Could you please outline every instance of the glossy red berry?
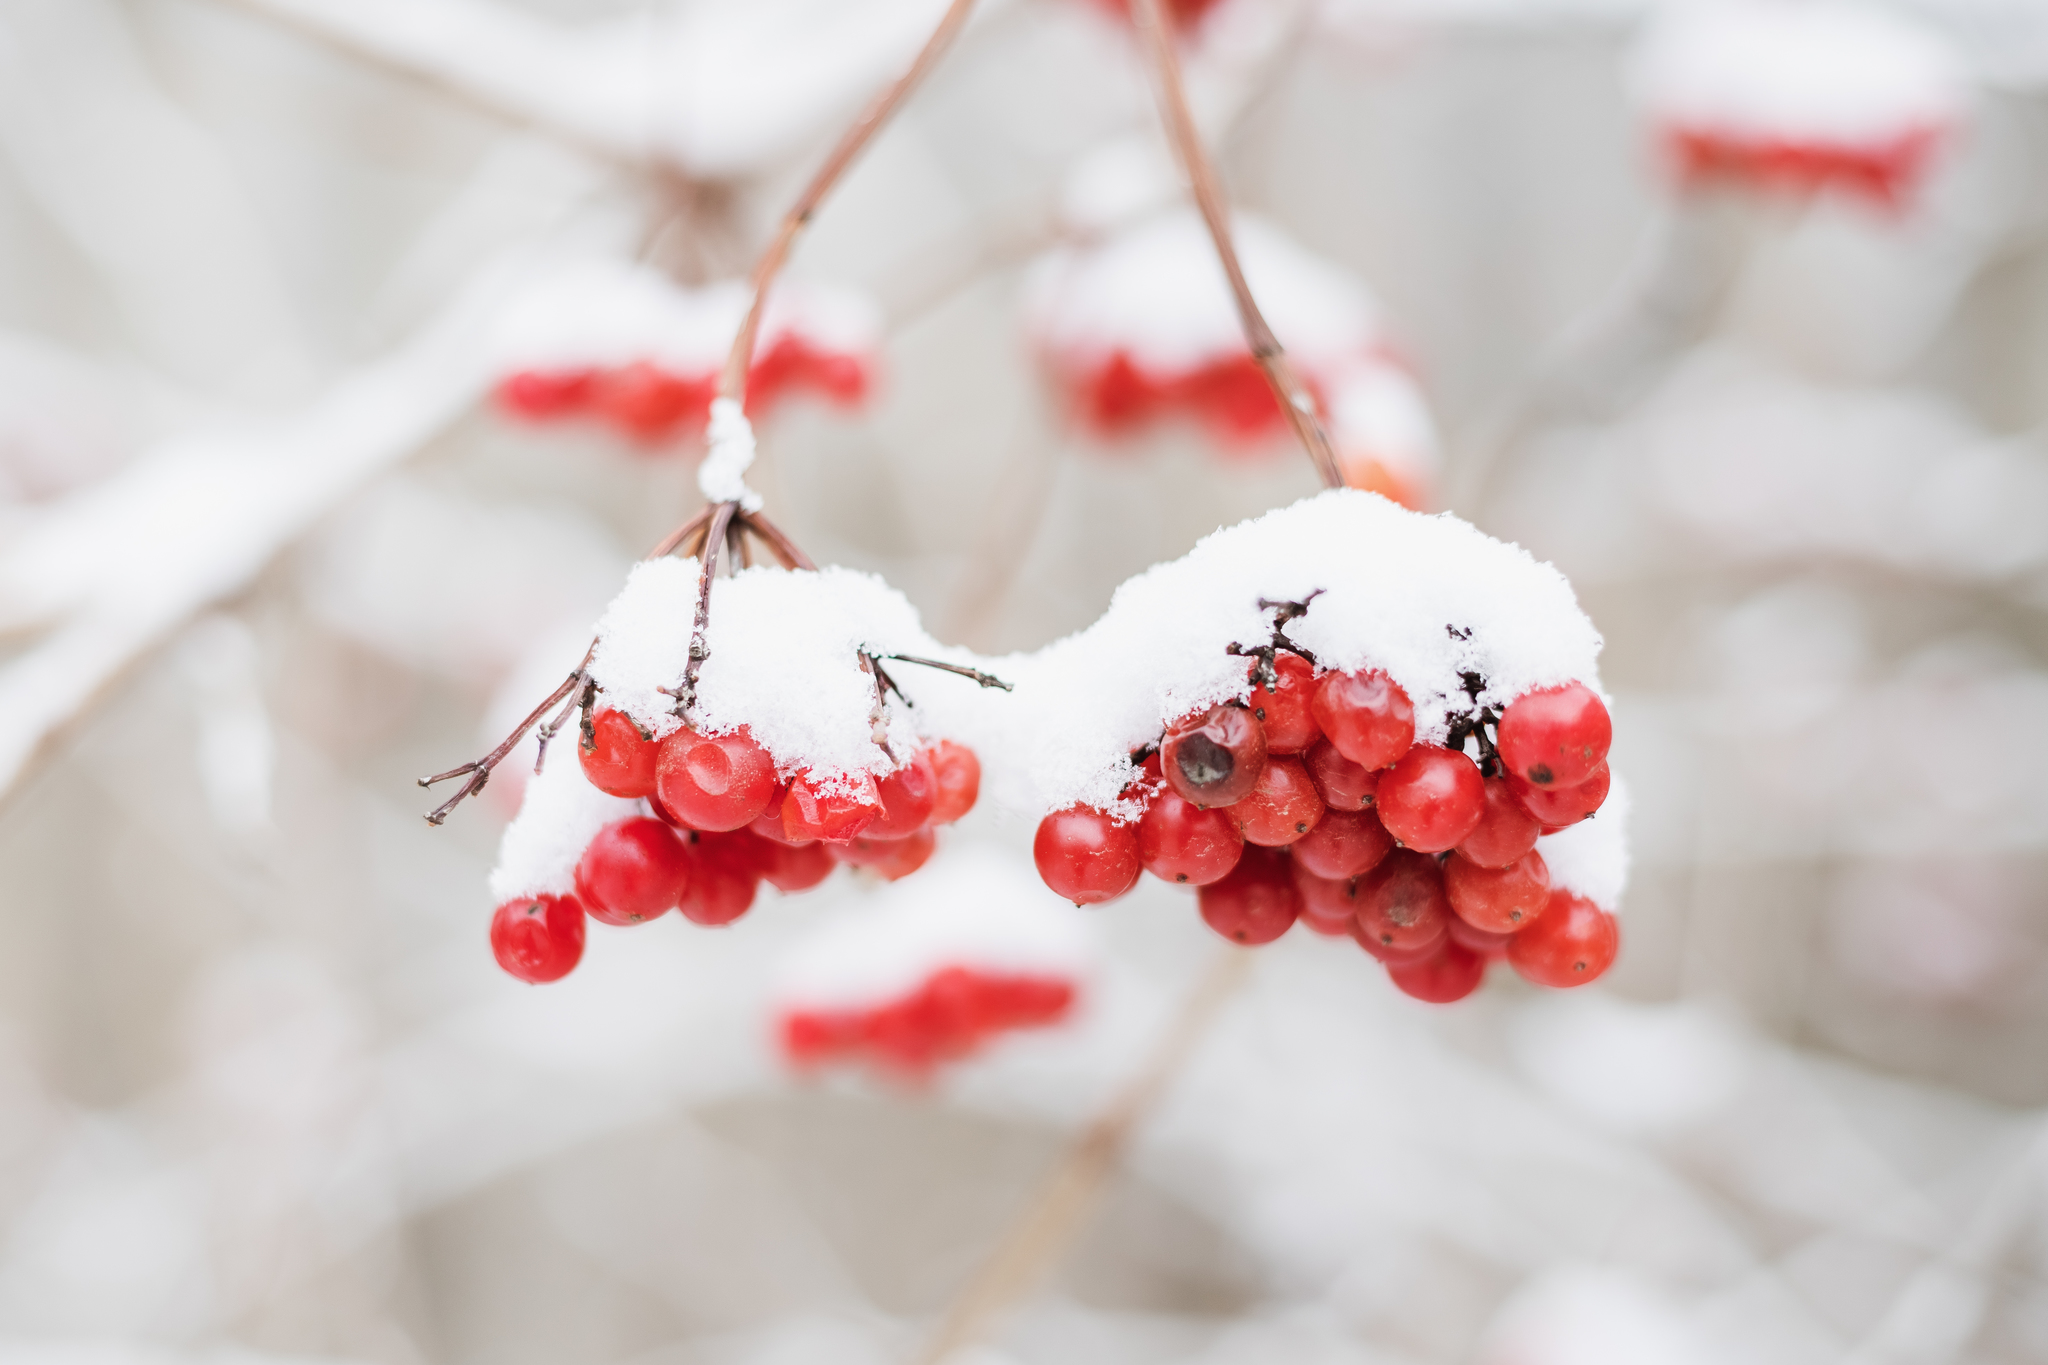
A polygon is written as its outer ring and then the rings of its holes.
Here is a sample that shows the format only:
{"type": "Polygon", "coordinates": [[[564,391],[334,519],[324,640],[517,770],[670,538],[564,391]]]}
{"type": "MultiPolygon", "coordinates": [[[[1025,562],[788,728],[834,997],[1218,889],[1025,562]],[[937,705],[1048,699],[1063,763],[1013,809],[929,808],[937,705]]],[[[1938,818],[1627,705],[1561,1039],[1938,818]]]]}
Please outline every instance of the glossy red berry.
{"type": "Polygon", "coordinates": [[[1263,729],[1248,709],[1224,704],[1178,722],[1167,730],[1160,749],[1162,775],[1169,786],[1187,800],[1206,808],[1229,806],[1243,798],[1257,782],[1267,756],[1263,729]]]}
{"type": "Polygon", "coordinates": [[[698,833],[691,845],[692,863],[689,882],[677,906],[684,917],[703,926],[720,926],[736,920],[752,906],[762,874],[756,851],[760,841],[744,830],[727,833],[698,833]]]}
{"type": "Polygon", "coordinates": [[[1356,916],[1360,927],[1360,941],[1375,954],[1413,955],[1431,949],[1445,936],[1451,912],[1437,861],[1426,854],[1397,848],[1358,883],[1356,916]]]}
{"type": "Polygon", "coordinates": [[[662,821],[647,817],[633,817],[604,826],[591,840],[574,870],[576,895],[592,918],[611,925],[631,925],[658,917],[676,905],[689,879],[692,859],[684,842],[662,821]]]}
{"type": "Polygon", "coordinates": [[[1295,887],[1288,859],[1281,852],[1248,844],[1236,867],[1223,879],[1199,889],[1198,900],[1202,918],[1213,930],[1239,944],[1253,946],[1273,941],[1289,930],[1301,911],[1301,898],[1295,887]]]}
{"type": "Polygon", "coordinates": [[[908,763],[880,779],[876,785],[883,812],[863,832],[863,837],[884,840],[907,838],[931,822],[938,794],[938,777],[926,753],[920,752],[908,763]]]}
{"type": "Polygon", "coordinates": [[[1264,730],[1268,754],[1294,754],[1304,751],[1322,736],[1312,710],[1316,684],[1314,666],[1298,656],[1284,651],[1276,653],[1273,665],[1277,685],[1270,690],[1257,681],[1255,668],[1248,705],[1264,730]]]}
{"type": "Polygon", "coordinates": [[[1381,773],[1368,769],[1344,757],[1325,737],[1312,745],[1304,754],[1304,762],[1327,807],[1334,810],[1355,811],[1372,807],[1381,773]]]}
{"type": "Polygon", "coordinates": [[[1611,718],[1600,698],[1582,683],[1536,691],[1516,699],[1504,711],[1498,725],[1498,749],[1509,770],[1538,788],[1570,787],[1585,782],[1606,759],[1612,736],[1611,718]]]}
{"type": "Polygon", "coordinates": [[[1326,936],[1341,937],[1353,931],[1356,924],[1356,884],[1354,879],[1328,879],[1308,871],[1297,857],[1292,859],[1292,878],[1301,903],[1300,919],[1313,931],[1326,936]]]}
{"type": "Polygon", "coordinates": [[[688,827],[701,831],[724,832],[743,828],[764,812],[777,787],[773,760],[745,729],[709,737],[685,726],[661,741],[657,770],[656,793],[668,810],[688,827]]]}
{"type": "Polygon", "coordinates": [[[1604,802],[1610,788],[1611,776],[1607,765],[1602,764],[1582,783],[1569,787],[1547,789],[1534,786],[1513,773],[1508,774],[1507,784],[1516,801],[1547,830],[1555,830],[1573,825],[1595,813],[1604,802]]]}
{"type": "Polygon", "coordinates": [[[1324,735],[1344,757],[1372,771],[1395,763],[1414,743],[1414,715],[1409,696],[1382,671],[1330,673],[1323,678],[1313,697],[1312,712],[1324,735]]]}
{"type": "Polygon", "coordinates": [[[837,861],[862,868],[888,881],[895,881],[916,871],[927,862],[935,850],[936,841],[934,831],[923,827],[904,839],[885,839],[862,836],[842,844],[828,845],[829,855],[837,861]]]}
{"type": "Polygon", "coordinates": [[[1045,816],[1034,839],[1034,860],[1047,887],[1078,905],[1104,903],[1125,893],[1136,882],[1141,866],[1136,824],[1120,824],[1104,811],[1080,805],[1045,816]]]}
{"type": "Polygon", "coordinates": [[[1319,877],[1343,880],[1357,877],[1375,867],[1394,847],[1394,841],[1372,811],[1339,811],[1331,810],[1304,836],[1290,847],[1290,851],[1298,866],[1319,877]]]}
{"type": "Polygon", "coordinates": [[[1300,759],[1284,755],[1268,758],[1252,791],[1229,809],[1248,842],[1267,847],[1288,846],[1307,835],[1324,816],[1324,804],[1300,759]]]}
{"type": "Polygon", "coordinates": [[[1405,847],[1427,854],[1452,849],[1477,827],[1486,810],[1484,781],[1476,764],[1462,753],[1430,745],[1416,745],[1381,778],[1374,807],[1386,830],[1405,847]]]}
{"type": "Polygon", "coordinates": [[[650,444],[665,439],[687,422],[702,422],[715,389],[715,380],[700,382],[669,372],[647,361],[639,361],[598,374],[593,382],[590,403],[598,412],[633,438],[650,444]]]}
{"type": "Polygon", "coordinates": [[[1494,932],[1518,932],[1534,922],[1548,904],[1550,889],[1549,871],[1540,853],[1531,851],[1504,868],[1484,868],[1453,852],[1442,867],[1447,898],[1455,915],[1478,929],[1494,932]]]}
{"type": "Polygon", "coordinates": [[[587,779],[595,786],[611,795],[631,799],[649,797],[655,790],[660,743],[640,730],[636,723],[617,709],[607,708],[596,713],[592,723],[592,738],[587,742],[579,735],[577,742],[579,758],[587,779]]]}
{"type": "Polygon", "coordinates": [[[1452,1004],[1472,994],[1483,981],[1487,964],[1485,957],[1466,948],[1454,939],[1446,938],[1435,953],[1418,961],[1388,963],[1386,969],[1395,986],[1410,997],[1434,1004],[1452,1004]]]}
{"type": "Polygon", "coordinates": [[[938,791],[930,822],[936,825],[950,824],[967,814],[977,802],[980,779],[980,763],[971,747],[948,740],[941,740],[927,751],[938,781],[938,791]]]}
{"type": "Polygon", "coordinates": [[[793,838],[787,830],[783,815],[783,809],[787,796],[787,784],[780,784],[774,791],[766,808],[746,827],[750,832],[763,839],[779,844],[795,847],[805,846],[813,841],[807,838],[793,838]]]}
{"type": "Polygon", "coordinates": [[[585,940],[585,913],[574,896],[523,897],[497,906],[490,925],[490,939],[495,958],[504,970],[520,980],[537,984],[558,980],[572,970],[581,958],[585,940]]]}
{"type": "Polygon", "coordinates": [[[817,782],[807,771],[789,782],[782,809],[786,837],[791,840],[817,840],[841,844],[863,833],[882,813],[879,792],[873,777],[863,772],[847,773],[827,783],[817,782]]]}
{"type": "Polygon", "coordinates": [[[837,866],[826,845],[813,842],[793,845],[778,839],[757,837],[758,841],[750,851],[761,878],[784,893],[795,893],[813,888],[825,880],[837,866]]]}
{"type": "Polygon", "coordinates": [[[1457,846],[1457,852],[1470,862],[1486,868],[1505,867],[1533,849],[1542,827],[1512,794],[1506,778],[1494,777],[1485,779],[1485,810],[1478,824],[1457,846]]]}
{"type": "Polygon", "coordinates": [[[1136,826],[1141,865],[1148,871],[1166,881],[1199,887],[1220,880],[1237,864],[1245,842],[1230,811],[1199,808],[1169,788],[1155,795],[1136,826]]]}
{"type": "Polygon", "coordinates": [[[1505,956],[1508,943],[1515,935],[1508,933],[1494,933],[1476,928],[1454,913],[1448,922],[1448,938],[1489,960],[1496,960],[1505,956]]]}
{"type": "Polygon", "coordinates": [[[1619,949],[1619,926],[1614,917],[1587,900],[1560,889],[1552,891],[1549,905],[1535,923],[1515,934],[1508,944],[1507,959],[1516,972],[1535,984],[1561,988],[1583,985],[1600,977],[1614,961],[1619,949]]]}
{"type": "Polygon", "coordinates": [[[518,371],[499,382],[496,392],[500,405],[513,414],[532,421],[547,421],[569,416],[583,409],[590,401],[595,373],[589,370],[567,370],[563,371],[518,371]]]}

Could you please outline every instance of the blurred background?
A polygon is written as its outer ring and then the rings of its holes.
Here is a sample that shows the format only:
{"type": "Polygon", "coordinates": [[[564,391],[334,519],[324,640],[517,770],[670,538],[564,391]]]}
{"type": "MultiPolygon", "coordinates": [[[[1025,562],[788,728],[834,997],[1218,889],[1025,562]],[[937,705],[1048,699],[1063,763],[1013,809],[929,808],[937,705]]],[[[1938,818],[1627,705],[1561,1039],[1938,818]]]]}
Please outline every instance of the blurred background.
{"type": "MultiPolygon", "coordinates": [[[[939,12],[929,0],[3,0],[0,18],[0,1362],[562,1362],[734,1365],[906,1361],[1220,950],[1186,896],[1153,883],[1094,918],[1096,975],[1070,1024],[1017,1037],[919,1087],[855,1072],[791,1076],[773,1048],[772,985],[790,952],[891,891],[845,874],[714,933],[675,922],[594,934],[574,977],[534,989],[492,965],[485,879],[518,785],[510,776],[434,830],[412,779],[475,755],[561,678],[633,559],[696,504],[690,432],[638,441],[600,420],[538,420],[501,400],[506,306],[560,260],[643,260],[686,287],[737,276],[857,105],[908,59],[939,12]]],[[[1644,44],[1686,47],[1685,12],[1633,0],[1221,0],[1183,34],[1196,104],[1238,204],[1372,290],[1387,357],[1425,396],[1437,435],[1404,448],[1419,494],[1560,565],[1603,634],[1635,857],[1617,969],[1582,992],[1538,993],[1503,973],[1458,1007],[1406,1000],[1352,947],[1297,933],[1268,948],[1141,1128],[1068,1256],[967,1358],[979,1364],[2018,1362],[2048,1359],[2048,858],[2048,9],[2020,0],[1839,7],[1892,23],[1947,94],[1876,192],[1768,157],[1687,176],[1644,44]]],[[[1099,0],[993,0],[812,226],[791,273],[869,301],[864,402],[794,399],[763,418],[758,487],[812,557],[883,573],[941,638],[989,652],[1033,648],[1095,620],[1119,582],[1216,528],[1313,492],[1313,471],[1283,440],[1227,441],[1192,419],[1106,434],[1081,421],[1033,339],[1033,261],[1095,241],[1176,194],[1128,25],[1099,0]]],[[[951,837],[1033,885],[1026,820],[984,810],[951,837]]],[[[1791,87],[1846,85],[1880,126],[1886,88],[1845,40],[1791,87]]]]}

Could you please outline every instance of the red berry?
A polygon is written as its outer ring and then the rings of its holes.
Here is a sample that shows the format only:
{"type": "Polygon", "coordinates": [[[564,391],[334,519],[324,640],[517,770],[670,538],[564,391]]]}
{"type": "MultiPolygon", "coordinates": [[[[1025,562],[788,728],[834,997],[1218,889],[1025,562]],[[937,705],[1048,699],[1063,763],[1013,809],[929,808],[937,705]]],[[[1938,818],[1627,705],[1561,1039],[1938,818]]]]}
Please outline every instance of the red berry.
{"type": "Polygon", "coordinates": [[[878,788],[871,775],[859,771],[841,776],[828,786],[820,786],[808,772],[799,775],[789,783],[782,810],[786,836],[790,840],[818,840],[841,844],[863,833],[882,813],[878,788]]]}
{"type": "Polygon", "coordinates": [[[883,840],[906,838],[924,828],[931,820],[938,793],[937,775],[927,755],[920,751],[906,764],[882,778],[876,785],[884,812],[863,833],[864,837],[883,840]]]}
{"type": "Polygon", "coordinates": [[[813,888],[826,879],[837,865],[826,846],[813,842],[794,845],[778,839],[757,837],[758,841],[750,851],[762,878],[784,893],[795,893],[813,888]]]}
{"type": "Polygon", "coordinates": [[[1222,705],[1176,723],[1167,730],[1161,745],[1162,772],[1166,782],[1185,799],[1205,808],[1228,806],[1243,798],[1257,783],[1267,755],[1263,729],[1249,711],[1241,707],[1222,705]]]}
{"type": "Polygon", "coordinates": [[[655,791],[659,742],[644,733],[626,714],[608,707],[594,715],[590,743],[578,737],[577,746],[582,767],[591,784],[611,795],[630,799],[647,797],[655,791]]]}
{"type": "Polygon", "coordinates": [[[591,404],[609,420],[639,441],[654,443],[666,438],[686,422],[702,423],[715,391],[715,379],[700,382],[670,373],[653,364],[641,361],[598,374],[592,386],[591,404]]]}
{"type": "Polygon", "coordinates": [[[585,914],[575,896],[540,896],[513,900],[496,907],[489,930],[494,956],[504,970],[520,980],[537,984],[558,980],[574,968],[582,955],[585,938],[585,914]]]}
{"type": "Polygon", "coordinates": [[[1494,777],[1485,779],[1485,810],[1478,825],[1457,846],[1458,853],[1471,863],[1488,868],[1505,867],[1534,848],[1541,826],[1512,795],[1506,778],[1494,777]]]}
{"type": "Polygon", "coordinates": [[[736,920],[752,906],[762,872],[754,852],[759,842],[745,831],[726,833],[698,833],[691,847],[693,857],[689,883],[677,906],[684,917],[699,925],[720,926],[736,920]]]}
{"type": "Polygon", "coordinates": [[[1169,788],[1155,795],[1137,825],[1140,860],[1145,869],[1165,881],[1200,887],[1221,879],[1237,864],[1245,842],[1231,813],[1218,809],[1205,810],[1188,801],[1169,788]]]}
{"type": "Polygon", "coordinates": [[[1294,885],[1288,858],[1277,851],[1253,845],[1247,846],[1239,862],[1225,878],[1201,888],[1197,895],[1202,918],[1214,931],[1247,947],[1271,942],[1283,935],[1301,913],[1302,900],[1294,885]]]}
{"type": "Polygon", "coordinates": [[[829,846],[829,856],[838,861],[863,868],[889,881],[895,881],[917,870],[927,862],[935,850],[935,834],[930,828],[922,828],[903,839],[885,839],[863,836],[844,843],[829,846]]]}
{"type": "Polygon", "coordinates": [[[1337,880],[1321,877],[1307,870],[1298,857],[1291,859],[1293,881],[1301,902],[1301,919],[1310,929],[1325,936],[1340,937],[1352,932],[1356,925],[1356,879],[1337,880]]]}
{"type": "Polygon", "coordinates": [[[744,828],[765,810],[777,787],[773,760],[745,729],[709,737],[685,726],[661,741],[657,770],[656,793],[664,805],[687,826],[701,831],[723,832],[744,828]]]}
{"type": "Polygon", "coordinates": [[[1297,655],[1279,651],[1273,661],[1278,684],[1271,691],[1254,680],[1248,704],[1264,730],[1268,753],[1294,754],[1306,749],[1322,735],[1311,709],[1316,686],[1313,666],[1297,655]]]}
{"type": "Polygon", "coordinates": [[[1505,956],[1508,943],[1515,935],[1507,933],[1494,933],[1476,928],[1453,912],[1448,922],[1448,935],[1450,939],[1489,960],[1496,960],[1505,956]]]}
{"type": "Polygon", "coordinates": [[[1424,853],[1437,853],[1453,848],[1476,828],[1486,809],[1484,781],[1475,763],[1462,753],[1429,745],[1416,745],[1382,777],[1374,805],[1384,827],[1405,847],[1424,853]]]}
{"type": "Polygon", "coordinates": [[[790,835],[784,822],[783,809],[787,798],[788,784],[779,784],[771,796],[768,805],[747,827],[750,832],[765,840],[792,847],[806,846],[814,841],[808,838],[795,838],[790,835]]]}
{"type": "Polygon", "coordinates": [[[1249,843],[1270,847],[1287,846],[1309,834],[1323,817],[1324,805],[1300,759],[1288,756],[1269,757],[1252,791],[1229,809],[1249,843]]]}
{"type": "Polygon", "coordinates": [[[1517,973],[1535,984],[1561,988],[1577,986],[1599,978],[1615,960],[1619,945],[1619,929],[1615,918],[1587,900],[1557,888],[1551,894],[1550,903],[1535,923],[1515,934],[1507,948],[1508,961],[1517,973]]]}
{"type": "Polygon", "coordinates": [[[1312,714],[1326,736],[1342,756],[1370,770],[1384,768],[1402,757],[1414,743],[1413,707],[1406,692],[1380,671],[1327,674],[1318,686],[1312,702],[1312,714]]]}
{"type": "Polygon", "coordinates": [[[1141,868],[1136,824],[1119,824],[1104,811],[1078,805],[1044,817],[1034,839],[1034,859],[1046,886],[1078,905],[1104,903],[1125,893],[1136,881],[1141,868]]]}
{"type": "Polygon", "coordinates": [[[1378,864],[1395,845],[1373,811],[1327,811],[1310,832],[1292,845],[1290,851],[1298,866],[1319,877],[1343,880],[1360,876],[1378,864]]]}
{"type": "Polygon", "coordinates": [[[1445,936],[1451,912],[1438,865],[1433,856],[1397,848],[1357,884],[1357,913],[1361,942],[1378,956],[1384,953],[1411,955],[1430,949],[1445,936]]]}
{"type": "Polygon", "coordinates": [[[1474,927],[1491,932],[1516,932],[1526,927],[1545,911],[1550,891],[1549,873],[1541,854],[1531,851],[1504,868],[1484,868],[1453,852],[1442,867],[1446,892],[1454,914],[1474,927]]]}
{"type": "Polygon", "coordinates": [[[927,751],[938,781],[938,793],[930,820],[935,825],[951,824],[970,812],[978,798],[980,767],[976,754],[968,746],[949,740],[941,740],[927,751]]]}
{"type": "Polygon", "coordinates": [[[595,374],[588,370],[518,371],[499,382],[496,393],[501,406],[517,416],[534,421],[545,421],[571,415],[589,402],[595,374]]]}
{"type": "Polygon", "coordinates": [[[1414,962],[1389,962],[1386,969],[1391,980],[1405,994],[1428,1003],[1449,1004],[1471,995],[1484,980],[1487,958],[1447,938],[1433,955],[1414,962]]]}
{"type": "Polygon", "coordinates": [[[1612,776],[1603,762],[1588,780],[1573,787],[1541,789],[1511,772],[1506,779],[1510,791],[1523,808],[1547,830],[1555,830],[1575,824],[1593,814],[1605,802],[1612,776]]]}
{"type": "Polygon", "coordinates": [[[1583,684],[1576,683],[1529,693],[1513,701],[1504,711],[1498,724],[1498,749],[1510,772],[1541,788],[1570,787],[1585,782],[1606,759],[1612,736],[1611,718],[1599,697],[1583,684]]]}
{"type": "Polygon", "coordinates": [[[1318,741],[1305,752],[1304,761],[1327,807],[1334,810],[1355,811],[1369,808],[1374,804],[1380,773],[1366,768],[1345,757],[1326,738],[1318,741]]]}
{"type": "Polygon", "coordinates": [[[676,905],[689,879],[691,860],[686,844],[664,823],[649,817],[633,817],[608,824],[593,837],[576,866],[574,877],[577,896],[591,917],[612,925],[630,925],[661,916],[676,905]]]}

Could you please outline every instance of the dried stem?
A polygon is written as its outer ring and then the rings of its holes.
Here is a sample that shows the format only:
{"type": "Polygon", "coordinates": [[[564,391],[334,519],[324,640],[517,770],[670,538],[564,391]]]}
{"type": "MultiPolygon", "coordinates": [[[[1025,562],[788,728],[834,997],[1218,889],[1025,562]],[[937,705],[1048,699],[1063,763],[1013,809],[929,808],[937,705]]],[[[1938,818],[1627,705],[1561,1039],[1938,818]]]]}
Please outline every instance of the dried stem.
{"type": "Polygon", "coordinates": [[[1013,691],[1014,685],[993,675],[970,667],[922,657],[896,654],[877,657],[906,662],[947,672],[972,679],[985,689],[990,688],[1013,691]]]}
{"type": "Polygon", "coordinates": [[[738,510],[738,503],[719,503],[710,510],[711,515],[703,542],[698,596],[684,677],[679,688],[675,690],[674,714],[684,717],[694,698],[697,676],[709,652],[705,637],[708,629],[711,591],[720,548],[738,510]]]}
{"type": "Polygon", "coordinates": [[[1029,1292],[1066,1248],[1122,1154],[1136,1126],[1149,1113],[1184,1066],[1221,1007],[1245,980],[1253,955],[1248,949],[1230,949],[1207,971],[1141,1069],[1078,1138],[983,1269],[951,1307],[940,1329],[917,1358],[919,1365],[938,1365],[953,1353],[979,1339],[1004,1311],[1029,1292]]]}
{"type": "Polygon", "coordinates": [[[852,127],[848,129],[787,214],[754,269],[752,301],[728,357],[718,389],[719,397],[743,401],[758,330],[769,288],[782,268],[801,230],[808,225],[825,198],[872,139],[931,70],[967,20],[975,0],[954,0],[908,70],[877,96],[852,127]]]}
{"type": "Polygon", "coordinates": [[[542,721],[549,709],[571,695],[585,678],[595,647],[594,642],[579,666],[495,748],[483,758],[417,781],[420,787],[429,788],[443,781],[467,775],[472,776],[455,795],[427,815],[428,824],[438,826],[465,799],[482,791],[496,767],[507,756],[529,729],[542,721]]]}
{"type": "Polygon", "coordinates": [[[786,568],[814,571],[817,566],[784,533],[759,512],[743,512],[738,515],[740,523],[763,540],[786,568]]]}
{"type": "Polygon", "coordinates": [[[565,702],[555,717],[536,732],[537,748],[534,770],[536,777],[543,771],[547,747],[572,714],[579,710],[583,711],[585,739],[591,738],[589,716],[596,689],[595,683],[586,674],[580,691],[565,702]]]}
{"type": "Polygon", "coordinates": [[[1233,239],[1227,203],[1213,165],[1201,141],[1185,96],[1178,56],[1159,0],[1133,0],[1132,8],[1152,60],[1163,121],[1189,179],[1195,201],[1204,220],[1235,299],[1247,345],[1287,419],[1327,487],[1342,487],[1343,480],[1327,435],[1320,422],[1313,397],[1297,375],[1262,314],[1244,276],[1233,239]]]}

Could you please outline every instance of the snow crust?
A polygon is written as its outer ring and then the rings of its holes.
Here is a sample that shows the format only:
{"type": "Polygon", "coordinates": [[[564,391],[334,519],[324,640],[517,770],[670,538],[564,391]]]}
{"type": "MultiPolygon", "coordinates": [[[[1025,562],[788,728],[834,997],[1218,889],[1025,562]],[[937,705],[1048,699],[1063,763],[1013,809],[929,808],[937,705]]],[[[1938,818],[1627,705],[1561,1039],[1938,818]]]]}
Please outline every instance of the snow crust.
{"type": "Polygon", "coordinates": [[[1965,113],[1968,85],[1962,63],[1939,36],[1895,14],[1841,0],[1696,0],[1663,10],[1651,21],[1634,56],[1632,82],[1639,102],[1662,124],[1689,131],[1717,133],[1735,140],[1864,148],[1955,125],[1965,113]]]}
{"type": "Polygon", "coordinates": [[[502,834],[498,862],[490,876],[489,889],[496,904],[522,897],[573,893],[573,871],[591,837],[612,821],[648,813],[643,802],[610,796],[589,783],[581,770],[573,728],[566,728],[548,748],[543,770],[528,782],[519,812],[502,834]]]}
{"type": "Polygon", "coordinates": [[[699,490],[710,503],[736,503],[748,511],[760,510],[763,499],[745,483],[744,474],[753,463],[756,451],[753,429],[738,401],[721,397],[712,401],[707,428],[707,455],[698,468],[699,490]]]}
{"type": "Polygon", "coordinates": [[[772,996],[777,1013],[874,1008],[911,995],[940,970],[961,966],[1003,975],[1053,978],[1081,984],[1093,974],[1098,953],[1095,922],[1086,913],[1047,890],[1027,863],[983,846],[967,845],[944,851],[914,877],[890,885],[859,910],[833,920],[790,953],[779,968],[772,996]]]}
{"type": "Polygon", "coordinates": [[[1631,806],[1628,789],[1619,773],[1614,773],[1608,797],[1594,816],[1558,833],[1539,837],[1537,848],[1548,868],[1552,886],[1586,898],[1610,913],[1618,913],[1631,866],[1626,833],[1631,806]]]}

